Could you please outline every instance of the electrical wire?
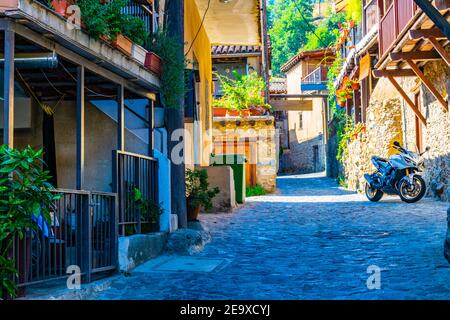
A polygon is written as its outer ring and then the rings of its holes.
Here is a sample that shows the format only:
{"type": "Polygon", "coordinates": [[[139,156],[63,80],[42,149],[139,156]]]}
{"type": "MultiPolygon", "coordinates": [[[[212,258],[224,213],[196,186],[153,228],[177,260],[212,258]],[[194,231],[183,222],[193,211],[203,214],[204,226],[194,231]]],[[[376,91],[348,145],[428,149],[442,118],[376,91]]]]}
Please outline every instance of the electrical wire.
{"type": "Polygon", "coordinates": [[[320,37],[316,34],[314,29],[312,28],[311,28],[310,24],[306,18],[303,14],[302,10],[299,8],[298,3],[294,1],[293,3],[297,10],[300,14],[302,19],[306,24],[306,25],[309,30],[319,41],[323,46],[325,48],[327,48],[327,46],[320,37]]]}
{"type": "MultiPolygon", "coordinates": [[[[85,87],[85,89],[93,94],[93,95],[103,97],[110,98],[114,98],[117,96],[113,95],[106,95],[98,93],[92,90],[87,87],[85,87]]],[[[58,64],[62,65],[61,66],[72,79],[76,82],[77,82],[77,80],[63,64],[59,61],[58,60],[58,64]]]]}
{"type": "Polygon", "coordinates": [[[205,19],[210,7],[211,0],[208,0],[207,8],[206,9],[203,16],[201,23],[193,40],[188,50],[185,55],[185,58],[188,55],[192,48],[203,26],[205,19]]]}

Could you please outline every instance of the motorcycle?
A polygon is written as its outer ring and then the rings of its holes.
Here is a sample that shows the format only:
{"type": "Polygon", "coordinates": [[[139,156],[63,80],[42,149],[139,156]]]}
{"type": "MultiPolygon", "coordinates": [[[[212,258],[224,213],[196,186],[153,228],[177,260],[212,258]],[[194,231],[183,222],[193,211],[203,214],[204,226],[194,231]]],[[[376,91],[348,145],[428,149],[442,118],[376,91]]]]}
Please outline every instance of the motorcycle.
{"type": "Polygon", "coordinates": [[[426,194],[426,185],[424,180],[418,173],[424,169],[424,160],[421,156],[429,150],[428,146],[424,152],[419,154],[405,149],[396,141],[392,146],[400,152],[386,159],[374,155],[371,160],[377,171],[372,174],[365,174],[364,177],[366,181],[365,192],[368,199],[373,202],[377,202],[382,198],[384,194],[395,195],[399,195],[402,201],[409,203],[413,203],[419,201],[426,194]]]}

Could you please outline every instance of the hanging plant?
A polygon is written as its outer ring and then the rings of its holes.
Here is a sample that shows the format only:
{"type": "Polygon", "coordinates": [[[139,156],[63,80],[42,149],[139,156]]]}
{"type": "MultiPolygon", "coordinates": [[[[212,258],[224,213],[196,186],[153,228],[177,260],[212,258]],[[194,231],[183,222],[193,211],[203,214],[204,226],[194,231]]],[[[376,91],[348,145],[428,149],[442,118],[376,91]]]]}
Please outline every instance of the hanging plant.
{"type": "Polygon", "coordinates": [[[187,67],[187,62],[185,58],[179,54],[183,49],[183,43],[176,37],[171,35],[164,28],[151,36],[149,43],[149,51],[153,52],[160,58],[162,63],[161,70],[161,82],[160,91],[162,102],[167,108],[180,108],[180,102],[185,96],[187,88],[186,81],[186,77],[179,75],[184,75],[187,67]]]}

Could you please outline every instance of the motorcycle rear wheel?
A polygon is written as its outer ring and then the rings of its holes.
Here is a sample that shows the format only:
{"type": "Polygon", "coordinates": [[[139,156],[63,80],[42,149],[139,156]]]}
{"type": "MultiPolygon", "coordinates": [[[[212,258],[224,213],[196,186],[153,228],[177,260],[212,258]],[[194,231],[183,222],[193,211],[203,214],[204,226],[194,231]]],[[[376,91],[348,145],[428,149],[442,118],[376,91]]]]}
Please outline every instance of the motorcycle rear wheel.
{"type": "Polygon", "coordinates": [[[366,182],[365,191],[366,197],[372,202],[376,202],[380,201],[383,196],[383,192],[381,190],[373,188],[367,183],[366,182]]]}
{"type": "Polygon", "coordinates": [[[414,188],[408,188],[408,182],[404,179],[400,182],[399,191],[399,195],[402,201],[406,202],[407,203],[414,203],[422,199],[424,196],[426,192],[426,186],[425,182],[422,177],[418,175],[414,175],[413,180],[414,178],[414,188]],[[419,184],[419,188],[417,191],[416,189],[419,184]]]}

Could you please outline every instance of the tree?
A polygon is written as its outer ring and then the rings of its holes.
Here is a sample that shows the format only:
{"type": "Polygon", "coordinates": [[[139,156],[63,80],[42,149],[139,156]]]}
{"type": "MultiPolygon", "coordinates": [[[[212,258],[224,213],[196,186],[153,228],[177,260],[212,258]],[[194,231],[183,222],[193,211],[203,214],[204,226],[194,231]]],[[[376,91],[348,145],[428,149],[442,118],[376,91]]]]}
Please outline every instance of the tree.
{"type": "Polygon", "coordinates": [[[307,40],[305,45],[301,50],[313,50],[317,49],[331,46],[335,44],[339,36],[339,23],[343,24],[346,20],[346,13],[336,13],[330,10],[325,14],[325,18],[319,22],[314,32],[308,32],[306,36],[307,40]]]}
{"type": "Polygon", "coordinates": [[[300,49],[306,44],[307,39],[306,34],[315,28],[312,24],[313,17],[312,16],[315,0],[274,0],[269,3],[268,9],[269,15],[268,19],[269,31],[272,49],[272,70],[275,75],[279,75],[281,66],[298,53],[300,49]]]}

